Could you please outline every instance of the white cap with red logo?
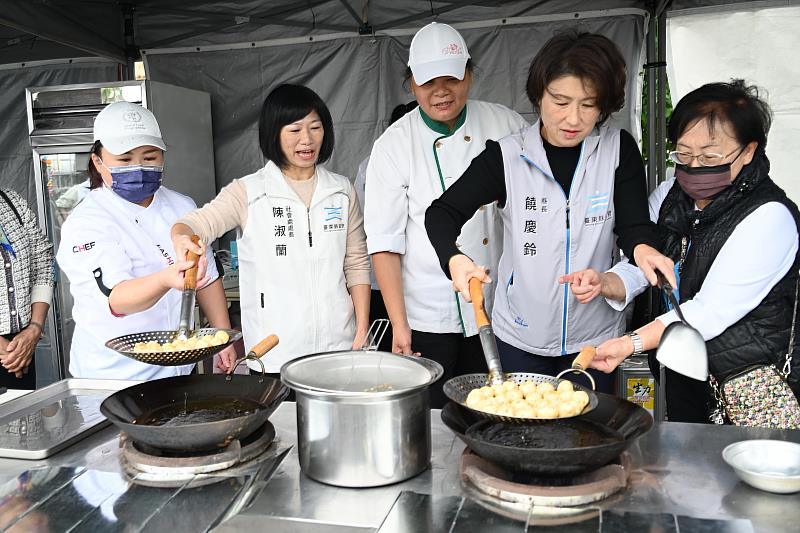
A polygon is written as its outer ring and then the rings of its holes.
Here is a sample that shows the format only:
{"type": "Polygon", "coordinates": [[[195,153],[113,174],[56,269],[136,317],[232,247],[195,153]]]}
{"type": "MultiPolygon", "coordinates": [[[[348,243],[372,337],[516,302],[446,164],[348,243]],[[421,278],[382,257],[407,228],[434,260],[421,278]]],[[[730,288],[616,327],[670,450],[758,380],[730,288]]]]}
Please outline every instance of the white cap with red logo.
{"type": "Polygon", "coordinates": [[[419,30],[411,41],[408,65],[410,67],[415,83],[421,85],[436,77],[447,76],[459,79],[464,79],[467,61],[470,57],[465,41],[458,31],[447,24],[432,22],[419,30]]]}
{"type": "Polygon", "coordinates": [[[140,146],[153,146],[166,150],[159,126],[152,112],[136,104],[122,101],[110,104],[101,111],[95,119],[93,132],[94,140],[101,142],[104,148],[114,155],[120,155],[140,146]]]}

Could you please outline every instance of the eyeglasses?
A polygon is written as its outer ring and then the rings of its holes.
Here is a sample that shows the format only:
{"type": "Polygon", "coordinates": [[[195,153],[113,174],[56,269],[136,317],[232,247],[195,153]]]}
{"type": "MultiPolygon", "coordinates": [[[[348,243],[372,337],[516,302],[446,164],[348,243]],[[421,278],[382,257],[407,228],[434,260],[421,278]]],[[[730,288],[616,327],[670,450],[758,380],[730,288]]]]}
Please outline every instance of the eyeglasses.
{"type": "Polygon", "coordinates": [[[701,166],[709,167],[723,164],[724,160],[734,153],[739,152],[734,160],[739,156],[744,149],[744,147],[735,149],[727,155],[723,155],[715,153],[704,153],[697,155],[693,155],[687,152],[673,151],[669,153],[669,156],[672,161],[678,164],[685,165],[690,165],[695,158],[701,166]]]}

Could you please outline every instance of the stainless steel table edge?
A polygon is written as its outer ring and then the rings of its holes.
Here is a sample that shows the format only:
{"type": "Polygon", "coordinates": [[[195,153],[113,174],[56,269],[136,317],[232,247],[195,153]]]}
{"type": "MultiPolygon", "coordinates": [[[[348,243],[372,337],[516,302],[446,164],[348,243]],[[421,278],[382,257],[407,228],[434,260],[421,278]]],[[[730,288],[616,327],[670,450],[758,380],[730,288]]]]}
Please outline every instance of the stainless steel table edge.
{"type": "MultiPolygon", "coordinates": [[[[108,396],[118,391],[142,382],[140,381],[91,379],[75,378],[67,378],[9,401],[0,406],[0,418],[11,415],[24,409],[49,400],[64,392],[72,390],[85,390],[104,391],[108,392],[108,396]]],[[[37,450],[22,450],[11,448],[0,448],[0,458],[35,460],[46,458],[104,428],[111,423],[103,416],[98,421],[72,436],[52,446],[37,450]]]]}

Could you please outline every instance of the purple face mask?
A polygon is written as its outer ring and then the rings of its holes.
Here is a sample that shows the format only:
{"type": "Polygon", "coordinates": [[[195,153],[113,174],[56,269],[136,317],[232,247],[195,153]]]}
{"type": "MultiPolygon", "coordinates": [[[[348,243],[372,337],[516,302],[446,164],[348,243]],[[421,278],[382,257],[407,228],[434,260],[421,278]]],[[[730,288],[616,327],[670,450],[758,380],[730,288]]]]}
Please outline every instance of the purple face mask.
{"type": "Polygon", "coordinates": [[[706,167],[690,167],[686,165],[676,165],[675,176],[680,186],[685,193],[695,201],[712,199],[724,190],[732,185],[731,168],[731,163],[706,167]]]}
{"type": "Polygon", "coordinates": [[[112,182],[111,189],[118,195],[129,202],[138,203],[154,195],[161,185],[163,170],[163,166],[145,165],[133,165],[114,167],[109,167],[102,163],[109,171],[112,177],[112,182]]]}

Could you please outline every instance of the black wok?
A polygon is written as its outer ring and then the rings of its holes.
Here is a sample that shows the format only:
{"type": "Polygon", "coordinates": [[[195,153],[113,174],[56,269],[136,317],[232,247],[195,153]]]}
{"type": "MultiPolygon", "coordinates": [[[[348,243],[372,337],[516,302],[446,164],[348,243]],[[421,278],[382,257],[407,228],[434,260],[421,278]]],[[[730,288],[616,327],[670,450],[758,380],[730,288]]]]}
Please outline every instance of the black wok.
{"type": "Polygon", "coordinates": [[[599,468],[613,461],[639,437],[651,429],[653,422],[652,416],[643,408],[633,403],[607,394],[597,393],[598,405],[593,411],[575,418],[553,420],[546,424],[512,424],[483,419],[462,406],[453,402],[448,403],[441,413],[442,420],[472,451],[489,461],[512,470],[535,475],[570,475],[599,468]]]}
{"type": "Polygon", "coordinates": [[[224,374],[211,375],[193,375],[165,378],[142,383],[116,392],[103,401],[100,408],[102,414],[133,441],[164,450],[193,452],[210,450],[226,446],[235,439],[244,439],[265,423],[270,415],[289,394],[289,389],[278,380],[258,375],[235,375],[229,380],[224,374]],[[155,425],[154,418],[169,422],[163,425],[155,425]],[[200,416],[182,418],[187,413],[200,416]]]}

